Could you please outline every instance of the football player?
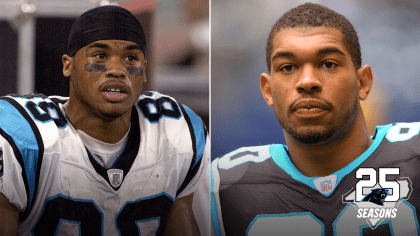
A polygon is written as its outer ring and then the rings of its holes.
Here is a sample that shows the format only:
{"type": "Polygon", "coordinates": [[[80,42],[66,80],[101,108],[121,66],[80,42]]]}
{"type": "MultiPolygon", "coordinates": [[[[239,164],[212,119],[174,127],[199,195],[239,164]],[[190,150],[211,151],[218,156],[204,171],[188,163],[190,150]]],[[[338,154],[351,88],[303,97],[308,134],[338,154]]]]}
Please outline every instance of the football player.
{"type": "Polygon", "coordinates": [[[262,73],[260,77],[260,90],[269,107],[273,107],[278,121],[282,127],[287,145],[278,144],[241,148],[214,160],[211,165],[211,199],[212,223],[214,235],[419,235],[420,194],[419,190],[420,172],[419,123],[401,123],[379,126],[371,138],[368,133],[365,118],[359,102],[368,97],[373,81],[372,71],[370,65],[362,65],[360,47],[357,34],[350,22],[343,16],[318,4],[306,3],[288,11],[274,25],[267,40],[266,57],[269,74],[262,73]],[[378,203],[363,200],[371,191],[378,203]]]}
{"type": "Polygon", "coordinates": [[[87,11],[73,23],[70,33],[67,53],[62,58],[64,75],[70,78],[70,98],[57,96],[46,97],[42,93],[23,96],[13,95],[0,97],[0,235],[196,235],[200,234],[192,210],[193,192],[205,173],[204,169],[209,158],[207,132],[200,118],[186,106],[178,103],[171,97],[155,92],[142,92],[146,77],[146,39],[140,22],[126,9],[115,6],[103,6],[87,11]]]}

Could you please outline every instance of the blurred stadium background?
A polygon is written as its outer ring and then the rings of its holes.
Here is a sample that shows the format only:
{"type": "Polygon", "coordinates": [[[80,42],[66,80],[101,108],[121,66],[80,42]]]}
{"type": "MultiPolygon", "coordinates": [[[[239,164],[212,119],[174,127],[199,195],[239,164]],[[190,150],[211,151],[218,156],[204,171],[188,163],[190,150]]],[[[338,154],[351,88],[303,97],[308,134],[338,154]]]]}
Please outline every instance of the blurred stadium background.
{"type": "Polygon", "coordinates": [[[179,1],[163,0],[32,0],[0,0],[0,95],[13,94],[42,93],[46,95],[57,95],[68,96],[69,89],[68,80],[62,74],[62,66],[61,57],[66,51],[67,40],[70,28],[75,19],[87,10],[102,5],[112,4],[119,5],[131,11],[141,22],[146,34],[148,46],[146,56],[148,63],[146,74],[148,81],[146,90],[156,90],[174,97],[180,102],[188,106],[201,116],[208,127],[209,122],[209,0],[183,0],[179,1]]]}
{"type": "MultiPolygon", "coordinates": [[[[290,9],[308,1],[296,0],[261,0],[257,1],[231,0],[227,1],[213,0],[211,4],[211,119],[212,159],[243,146],[261,145],[284,142],[283,132],[276,119],[273,109],[267,106],[259,89],[259,77],[262,72],[267,72],[265,61],[265,47],[268,34],[272,26],[281,15],[290,9]]],[[[420,121],[420,79],[420,0],[320,0],[312,1],[326,6],[346,16],[357,30],[362,50],[362,63],[371,65],[374,75],[373,90],[367,100],[362,103],[368,121],[369,131],[372,135],[375,126],[396,122],[407,122],[420,121]]]]}
{"type": "MultiPolygon", "coordinates": [[[[85,11],[102,4],[117,4],[130,10],[138,17],[146,31],[148,42],[146,57],[148,61],[147,76],[148,80],[147,89],[160,91],[174,97],[197,112],[209,127],[209,65],[208,38],[209,0],[116,0],[112,1],[98,0],[0,0],[0,95],[14,93],[23,94],[37,92],[49,95],[68,95],[68,81],[62,75],[61,55],[65,52],[68,32],[74,20],[85,11]]],[[[212,0],[211,5],[211,119],[212,157],[217,157],[242,146],[261,145],[273,143],[284,143],[283,134],[272,109],[267,107],[259,91],[259,74],[267,71],[265,63],[265,44],[268,33],[274,23],[285,11],[307,1],[299,0],[254,0],[212,0]]],[[[395,122],[406,122],[419,121],[420,115],[418,101],[420,97],[418,80],[420,59],[420,0],[340,0],[314,0],[346,16],[356,28],[361,43],[363,64],[371,64],[374,74],[374,86],[371,95],[363,104],[370,131],[372,134],[375,126],[395,122]]]]}

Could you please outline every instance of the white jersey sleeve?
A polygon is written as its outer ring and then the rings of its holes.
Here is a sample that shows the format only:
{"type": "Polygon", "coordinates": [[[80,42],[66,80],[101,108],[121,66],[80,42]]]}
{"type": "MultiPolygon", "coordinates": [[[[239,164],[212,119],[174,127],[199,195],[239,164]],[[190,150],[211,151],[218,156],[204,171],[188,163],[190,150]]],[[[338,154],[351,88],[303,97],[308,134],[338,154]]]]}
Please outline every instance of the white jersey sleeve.
{"type": "MultiPolygon", "coordinates": [[[[209,147],[207,135],[207,131],[200,117],[195,114],[191,109],[184,105],[178,103],[172,98],[155,91],[143,92],[137,105],[140,109],[143,118],[145,119],[140,118],[144,124],[141,128],[144,134],[151,136],[158,134],[166,139],[159,138],[157,139],[161,146],[155,149],[162,154],[165,151],[172,152],[161,156],[174,156],[170,158],[175,158],[172,168],[177,170],[178,185],[176,191],[176,198],[180,198],[189,195],[194,192],[202,178],[206,174],[204,170],[209,162],[209,147]]],[[[146,144],[150,147],[154,144],[146,144]]]]}
{"type": "Polygon", "coordinates": [[[25,185],[22,176],[22,169],[14,154],[13,149],[6,139],[3,137],[4,133],[0,138],[0,148],[1,146],[0,155],[0,193],[4,195],[11,203],[17,207],[19,211],[23,211],[26,207],[27,204],[26,191],[25,185]]]}
{"type": "Polygon", "coordinates": [[[190,168],[184,181],[181,187],[178,191],[178,198],[183,197],[189,195],[195,191],[200,182],[204,175],[210,174],[204,170],[206,170],[210,160],[209,148],[209,143],[208,139],[207,132],[201,119],[191,110],[187,107],[183,105],[184,115],[187,115],[186,119],[189,124],[189,128],[190,130],[193,148],[193,155],[191,163],[190,168]]]}

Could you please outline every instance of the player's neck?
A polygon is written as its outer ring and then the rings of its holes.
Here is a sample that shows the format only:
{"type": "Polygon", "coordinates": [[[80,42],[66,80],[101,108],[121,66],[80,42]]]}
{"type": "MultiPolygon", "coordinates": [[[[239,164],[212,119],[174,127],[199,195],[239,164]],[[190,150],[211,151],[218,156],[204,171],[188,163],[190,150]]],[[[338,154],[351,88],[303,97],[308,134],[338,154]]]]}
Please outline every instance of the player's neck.
{"type": "Polygon", "coordinates": [[[295,140],[286,134],[285,134],[289,155],[296,168],[303,174],[308,177],[327,176],[343,168],[365,152],[369,148],[373,141],[369,136],[367,129],[366,122],[363,113],[361,112],[346,134],[342,137],[327,143],[319,145],[309,145],[303,144],[295,140]]]}
{"type": "Polygon", "coordinates": [[[108,143],[116,143],[122,139],[128,131],[130,127],[131,111],[124,114],[118,118],[108,119],[97,115],[93,115],[89,110],[76,108],[75,106],[69,105],[68,101],[64,106],[66,117],[75,129],[80,130],[95,139],[108,143]]]}

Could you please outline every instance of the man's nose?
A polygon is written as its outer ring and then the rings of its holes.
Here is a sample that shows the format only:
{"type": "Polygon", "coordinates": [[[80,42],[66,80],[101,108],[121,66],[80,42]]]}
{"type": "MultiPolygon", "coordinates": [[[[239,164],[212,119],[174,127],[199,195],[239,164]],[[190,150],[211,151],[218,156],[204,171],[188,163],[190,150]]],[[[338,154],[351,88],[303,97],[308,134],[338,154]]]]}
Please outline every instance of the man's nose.
{"type": "Polygon", "coordinates": [[[125,78],[126,76],[126,72],[124,68],[124,66],[120,59],[116,57],[112,58],[111,59],[107,64],[108,69],[107,69],[106,73],[108,77],[121,78],[125,78]]]}
{"type": "Polygon", "coordinates": [[[322,91],[322,83],[316,70],[312,65],[305,65],[302,72],[299,76],[299,80],[296,84],[296,90],[300,93],[304,92],[311,93],[318,92],[322,91]]]}

